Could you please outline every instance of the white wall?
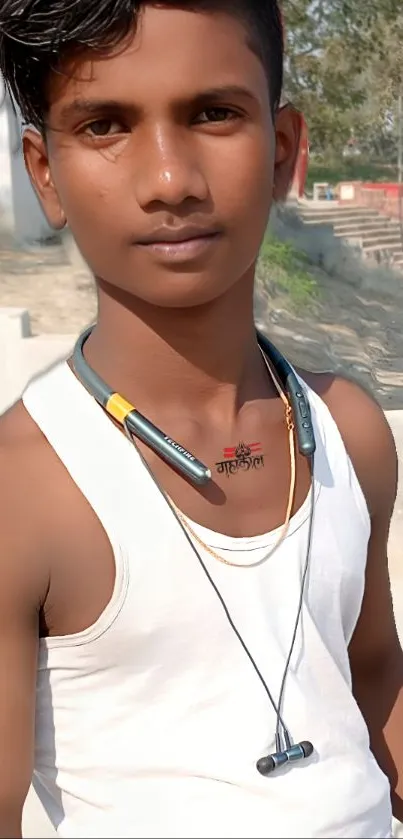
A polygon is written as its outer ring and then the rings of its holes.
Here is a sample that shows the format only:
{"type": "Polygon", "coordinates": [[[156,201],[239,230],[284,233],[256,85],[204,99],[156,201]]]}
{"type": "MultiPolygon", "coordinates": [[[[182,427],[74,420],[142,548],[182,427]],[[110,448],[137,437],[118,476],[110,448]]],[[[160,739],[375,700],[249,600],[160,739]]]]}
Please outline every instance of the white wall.
{"type": "MultiPolygon", "coordinates": [[[[7,114],[5,104],[0,109],[0,209],[11,209],[11,172],[9,148],[9,140],[7,114]]],[[[0,87],[0,103],[1,101],[1,85],[0,87]]]]}
{"type": "Polygon", "coordinates": [[[4,99],[4,86],[0,76],[0,220],[8,226],[12,225],[16,241],[23,247],[54,238],[54,232],[48,224],[39,202],[28,177],[21,149],[21,120],[12,107],[10,99],[4,99]]]}

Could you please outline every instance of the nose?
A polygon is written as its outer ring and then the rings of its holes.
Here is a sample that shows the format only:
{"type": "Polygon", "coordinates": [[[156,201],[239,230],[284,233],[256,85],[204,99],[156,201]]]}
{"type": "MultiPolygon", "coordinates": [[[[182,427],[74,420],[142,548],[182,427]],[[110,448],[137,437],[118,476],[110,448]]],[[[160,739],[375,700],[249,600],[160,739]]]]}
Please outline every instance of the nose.
{"type": "Polygon", "coordinates": [[[137,202],[144,210],[151,209],[153,204],[169,207],[177,207],[188,200],[202,202],[208,198],[209,190],[206,178],[202,170],[201,163],[197,160],[196,151],[191,141],[178,135],[157,130],[153,138],[147,142],[138,164],[136,180],[137,202]]]}

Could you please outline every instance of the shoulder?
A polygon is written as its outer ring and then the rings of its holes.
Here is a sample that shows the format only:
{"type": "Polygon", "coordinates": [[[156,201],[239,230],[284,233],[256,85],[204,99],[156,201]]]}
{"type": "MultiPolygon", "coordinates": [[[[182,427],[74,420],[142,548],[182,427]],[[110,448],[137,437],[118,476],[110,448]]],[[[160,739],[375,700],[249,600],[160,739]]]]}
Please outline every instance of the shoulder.
{"type": "Polygon", "coordinates": [[[30,522],[33,517],[41,526],[45,518],[49,521],[55,498],[60,502],[60,485],[65,486],[65,470],[55,452],[38,426],[27,411],[22,401],[19,401],[8,411],[0,417],[0,470],[3,479],[0,483],[0,513],[3,506],[11,503],[17,514],[24,514],[24,520],[30,522]]]}
{"type": "Polygon", "coordinates": [[[43,454],[46,444],[39,431],[26,412],[23,403],[19,402],[0,417],[0,567],[3,577],[22,589],[31,598],[40,600],[45,592],[47,583],[47,575],[45,562],[46,528],[44,532],[45,495],[43,489],[43,454]]]}
{"type": "MultiPolygon", "coordinates": [[[[16,484],[21,490],[25,483],[28,473],[32,478],[32,468],[38,457],[44,449],[45,441],[39,429],[25,410],[23,403],[19,401],[0,417],[0,459],[2,476],[7,476],[8,495],[16,484]]],[[[5,490],[4,479],[0,485],[0,491],[5,490]]]]}
{"type": "Polygon", "coordinates": [[[302,378],[313,391],[319,395],[328,408],[337,425],[348,454],[352,462],[366,499],[369,510],[372,516],[384,511],[392,512],[396,496],[398,467],[396,448],[392,432],[383,411],[372,395],[355,382],[343,377],[326,373],[316,374],[298,371],[302,378]]]}
{"type": "Polygon", "coordinates": [[[40,432],[27,413],[21,401],[18,402],[4,414],[0,416],[0,466],[2,478],[0,485],[0,498],[4,504],[6,497],[10,499],[19,493],[22,504],[27,495],[28,485],[27,479],[32,477],[32,467],[41,448],[40,432]]]}

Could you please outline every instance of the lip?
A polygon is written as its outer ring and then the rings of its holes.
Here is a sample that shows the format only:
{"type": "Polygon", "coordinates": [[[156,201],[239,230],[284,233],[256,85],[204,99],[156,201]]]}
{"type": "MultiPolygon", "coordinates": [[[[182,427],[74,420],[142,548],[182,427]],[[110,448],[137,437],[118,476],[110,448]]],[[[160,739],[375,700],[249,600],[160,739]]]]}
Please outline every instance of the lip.
{"type": "Polygon", "coordinates": [[[187,224],[180,227],[161,226],[143,237],[138,239],[136,243],[141,245],[181,243],[201,238],[210,237],[219,233],[218,227],[208,226],[204,226],[192,224],[187,224]]]}
{"type": "Polygon", "coordinates": [[[176,262],[187,261],[200,256],[207,252],[216,242],[220,234],[216,231],[197,233],[193,230],[185,231],[183,228],[180,232],[171,230],[162,231],[148,241],[144,241],[137,243],[141,248],[166,260],[176,262]]]}

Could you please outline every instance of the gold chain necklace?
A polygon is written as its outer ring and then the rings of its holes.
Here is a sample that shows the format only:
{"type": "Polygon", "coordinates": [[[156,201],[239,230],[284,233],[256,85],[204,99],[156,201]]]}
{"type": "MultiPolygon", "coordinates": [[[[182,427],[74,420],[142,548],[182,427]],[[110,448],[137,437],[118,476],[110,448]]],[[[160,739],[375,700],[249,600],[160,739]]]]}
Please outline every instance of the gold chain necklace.
{"type": "Polygon", "coordinates": [[[290,404],[272,368],[263,352],[261,353],[272,380],[283,403],[285,408],[285,419],[288,432],[290,459],[290,485],[286,513],[285,521],[278,538],[274,545],[264,557],[253,563],[235,563],[227,560],[202,540],[192,527],[186,517],[176,506],[170,497],[164,492],[165,497],[174,514],[182,528],[186,532],[211,556],[216,560],[225,565],[233,567],[247,568],[256,567],[266,562],[274,553],[279,547],[286,537],[288,531],[295,497],[296,483],[296,456],[294,426],[292,411],[290,404]]]}

